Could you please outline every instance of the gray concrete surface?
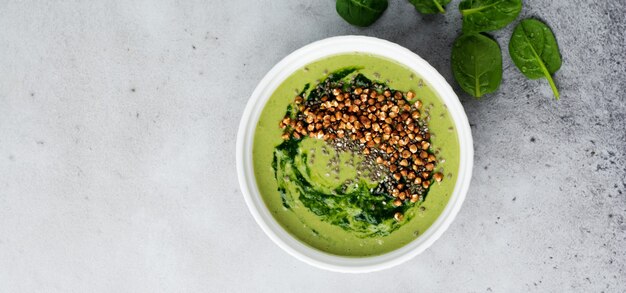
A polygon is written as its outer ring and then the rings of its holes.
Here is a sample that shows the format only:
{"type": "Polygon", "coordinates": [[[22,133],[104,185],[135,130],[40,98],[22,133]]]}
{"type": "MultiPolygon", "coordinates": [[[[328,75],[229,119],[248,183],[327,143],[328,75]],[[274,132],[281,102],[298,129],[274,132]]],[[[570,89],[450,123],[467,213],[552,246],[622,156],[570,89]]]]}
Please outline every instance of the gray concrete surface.
{"type": "Polygon", "coordinates": [[[435,245],[410,262],[390,270],[362,275],[346,275],[322,271],[300,262],[283,252],[264,235],[247,211],[237,184],[233,150],[238,122],[251,91],[266,72],[283,57],[307,43],[334,35],[359,34],[384,38],[410,48],[434,65],[451,82],[449,63],[450,46],[461,27],[457,0],[453,1],[446,16],[419,16],[406,1],[392,0],[389,9],[375,25],[364,30],[349,26],[335,14],[333,1],[283,0],[197,1],[1,1],[0,10],[0,292],[626,292],[626,70],[625,1],[526,0],[522,16],[544,18],[554,29],[565,61],[556,78],[563,100],[554,102],[547,82],[525,80],[508,58],[507,46],[512,26],[495,33],[504,52],[504,80],[499,92],[479,101],[460,95],[472,125],[476,151],[476,167],[468,198],[456,221],[435,245]]]}

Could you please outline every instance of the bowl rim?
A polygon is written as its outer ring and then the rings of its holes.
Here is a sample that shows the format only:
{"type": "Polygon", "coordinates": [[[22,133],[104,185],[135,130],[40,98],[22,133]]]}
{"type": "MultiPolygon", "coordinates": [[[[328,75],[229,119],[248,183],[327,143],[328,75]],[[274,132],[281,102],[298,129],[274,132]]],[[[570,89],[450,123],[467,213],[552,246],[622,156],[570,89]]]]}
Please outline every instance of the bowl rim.
{"type": "Polygon", "coordinates": [[[372,37],[347,35],[327,38],[308,44],[285,57],[266,74],[254,90],[244,110],[238,130],[236,148],[236,164],[239,184],[246,203],[254,219],[270,239],[289,254],[302,261],[319,268],[343,273],[359,273],[383,270],[403,263],[415,257],[433,244],[450,225],[458,213],[466,196],[472,176],[474,150],[471,129],[465,112],[456,94],[439,72],[419,56],[406,48],[392,42],[372,37]],[[253,168],[252,152],[255,130],[262,111],[272,94],[284,80],[297,70],[317,60],[334,55],[357,52],[381,56],[402,64],[420,75],[438,94],[448,108],[448,112],[453,119],[459,140],[460,154],[459,170],[456,184],[449,200],[443,211],[426,231],[417,238],[404,246],[381,255],[366,257],[346,257],[323,252],[302,242],[287,232],[270,213],[259,192],[253,168]]]}

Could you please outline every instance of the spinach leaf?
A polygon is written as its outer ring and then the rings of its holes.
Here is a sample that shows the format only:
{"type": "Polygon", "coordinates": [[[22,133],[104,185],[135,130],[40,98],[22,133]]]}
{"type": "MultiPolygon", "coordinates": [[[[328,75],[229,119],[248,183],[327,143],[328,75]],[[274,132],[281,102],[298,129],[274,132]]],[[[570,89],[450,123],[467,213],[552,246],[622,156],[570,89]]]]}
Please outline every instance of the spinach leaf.
{"type": "Polygon", "coordinates": [[[519,23],[514,30],[509,45],[509,52],[511,57],[515,64],[525,76],[531,79],[537,79],[545,77],[548,81],[552,89],[557,100],[558,100],[560,95],[551,75],[560,69],[562,62],[557,42],[552,31],[547,25],[540,21],[535,19],[525,19],[519,23]]]}
{"type": "Polygon", "coordinates": [[[463,31],[467,33],[474,32],[484,32],[496,30],[503,28],[516,19],[522,8],[522,0],[464,0],[459,4],[459,8],[463,17],[463,31]]]}
{"type": "Polygon", "coordinates": [[[423,14],[428,14],[445,13],[445,6],[452,0],[409,0],[409,2],[415,6],[416,10],[423,14]]]}
{"type": "Polygon", "coordinates": [[[388,0],[336,0],[336,9],[338,14],[349,23],[353,25],[364,27],[371,25],[378,19],[387,8],[388,4],[388,0]]]}
{"type": "Polygon", "coordinates": [[[453,73],[456,80],[463,90],[475,97],[480,97],[484,94],[490,93],[496,91],[500,84],[502,79],[502,58],[500,48],[497,42],[489,37],[481,34],[464,34],[455,40],[452,50],[452,56],[451,60],[453,73]]]}

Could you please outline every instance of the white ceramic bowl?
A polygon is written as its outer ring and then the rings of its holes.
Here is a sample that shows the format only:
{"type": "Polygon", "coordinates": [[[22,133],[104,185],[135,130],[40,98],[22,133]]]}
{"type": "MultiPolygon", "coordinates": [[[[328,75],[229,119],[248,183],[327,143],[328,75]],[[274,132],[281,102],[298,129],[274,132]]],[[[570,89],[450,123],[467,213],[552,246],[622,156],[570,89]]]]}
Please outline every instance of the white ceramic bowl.
{"type": "Polygon", "coordinates": [[[416,54],[394,43],[376,38],[359,36],[341,36],[324,39],[305,46],[284,58],[268,72],[255,89],[245,109],[239,128],[236,151],[238,177],[241,189],[250,212],[266,234],[279,246],[293,256],[311,265],[332,271],[356,273],[386,269],[404,262],[416,256],[434,243],[449,226],[460,209],[469,187],[473,165],[473,145],[470,127],[464,110],[455,93],[443,77],[431,66],[416,54]],[[264,106],[278,86],[295,71],[314,61],[333,55],[353,52],[362,52],[382,56],[403,64],[420,75],[436,91],[446,104],[457,129],[460,146],[460,164],[456,186],[446,207],[436,221],[420,236],[410,243],[396,250],[377,256],[356,258],[339,256],[326,253],[305,245],[283,229],[270,213],[263,200],[257,187],[253,169],[252,149],[255,129],[264,106]]]}

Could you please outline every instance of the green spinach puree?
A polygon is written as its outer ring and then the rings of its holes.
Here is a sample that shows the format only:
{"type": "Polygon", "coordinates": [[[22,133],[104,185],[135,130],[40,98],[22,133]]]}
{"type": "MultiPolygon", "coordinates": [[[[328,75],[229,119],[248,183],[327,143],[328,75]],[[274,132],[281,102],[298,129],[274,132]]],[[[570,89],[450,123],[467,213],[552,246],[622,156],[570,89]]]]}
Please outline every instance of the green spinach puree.
{"type": "Polygon", "coordinates": [[[259,190],[267,206],[277,221],[290,233],[305,244],[332,254],[357,257],[382,254],[403,246],[418,237],[434,222],[446,205],[454,187],[458,165],[459,148],[456,131],[444,104],[424,81],[416,74],[402,65],[382,57],[366,54],[355,53],[337,55],[311,63],[292,74],[275,91],[263,110],[256,129],[253,149],[254,171],[259,190]],[[359,167],[364,157],[350,148],[340,149],[331,147],[323,140],[309,137],[282,139],[282,130],[277,126],[285,114],[293,111],[293,100],[296,95],[315,98],[315,86],[330,79],[370,84],[374,83],[388,86],[401,91],[412,91],[423,104],[429,119],[428,125],[431,135],[431,150],[438,156],[437,169],[443,171],[445,179],[430,186],[427,196],[417,203],[398,206],[392,204],[393,199],[375,178],[359,167]],[[394,219],[395,212],[401,212],[404,216],[400,222],[394,219]]]}

